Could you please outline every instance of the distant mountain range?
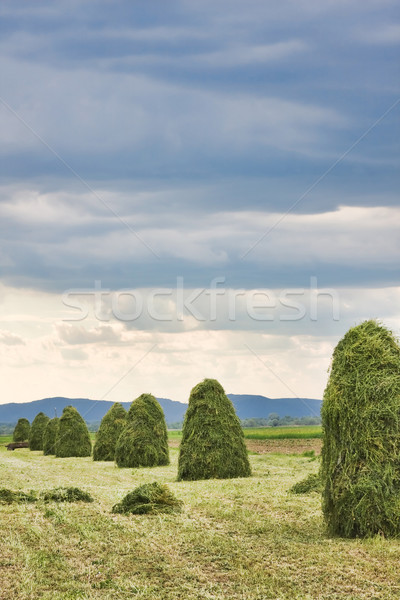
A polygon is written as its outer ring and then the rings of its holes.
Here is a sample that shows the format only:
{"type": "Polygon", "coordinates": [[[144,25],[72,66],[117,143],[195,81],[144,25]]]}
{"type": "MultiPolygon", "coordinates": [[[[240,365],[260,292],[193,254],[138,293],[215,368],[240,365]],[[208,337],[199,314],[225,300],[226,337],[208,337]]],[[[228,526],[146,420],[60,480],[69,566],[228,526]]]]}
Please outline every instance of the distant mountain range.
{"type": "MultiPolygon", "coordinates": [[[[19,418],[26,418],[31,422],[38,413],[42,411],[50,417],[61,416],[64,407],[68,405],[74,406],[88,423],[100,421],[112,405],[111,401],[74,398],[55,397],[23,403],[16,403],[0,404],[0,423],[16,423],[19,418]]],[[[266,418],[272,413],[276,413],[281,417],[288,416],[293,417],[320,416],[321,400],[302,398],[279,398],[273,399],[258,395],[243,395],[229,394],[228,396],[234,404],[239,419],[260,418],[266,418]]],[[[167,423],[174,423],[182,421],[187,408],[187,404],[162,398],[157,398],[164,411],[167,423]]],[[[121,403],[128,410],[131,402],[121,403]]]]}

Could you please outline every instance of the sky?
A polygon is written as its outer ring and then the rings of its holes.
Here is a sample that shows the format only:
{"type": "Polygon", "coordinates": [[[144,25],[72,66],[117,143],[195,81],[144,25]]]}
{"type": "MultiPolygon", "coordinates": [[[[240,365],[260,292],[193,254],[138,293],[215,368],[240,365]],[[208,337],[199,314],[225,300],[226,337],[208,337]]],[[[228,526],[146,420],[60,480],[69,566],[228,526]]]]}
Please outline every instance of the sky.
{"type": "Polygon", "coordinates": [[[2,1],[0,9],[0,403],[29,401],[54,396],[130,401],[145,392],[186,403],[192,387],[206,377],[218,378],[228,393],[272,396],[322,398],[334,346],[350,327],[373,317],[400,335],[400,205],[399,200],[400,26],[398,2],[387,0],[273,0],[153,1],[2,1]]]}

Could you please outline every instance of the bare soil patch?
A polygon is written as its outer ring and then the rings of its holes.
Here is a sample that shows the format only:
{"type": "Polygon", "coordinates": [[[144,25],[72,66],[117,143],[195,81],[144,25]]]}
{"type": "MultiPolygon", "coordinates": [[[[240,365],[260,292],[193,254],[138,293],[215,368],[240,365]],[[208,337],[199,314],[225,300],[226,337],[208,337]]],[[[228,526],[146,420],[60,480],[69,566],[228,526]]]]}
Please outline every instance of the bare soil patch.
{"type": "Polygon", "coordinates": [[[269,439],[261,440],[254,440],[246,439],[246,444],[249,451],[259,454],[273,453],[288,454],[301,454],[306,451],[314,450],[316,455],[321,454],[322,443],[322,439],[291,439],[267,440],[269,439]]]}
{"type": "MultiPolygon", "coordinates": [[[[256,440],[246,439],[246,445],[249,451],[259,454],[273,453],[286,454],[301,454],[306,451],[314,450],[316,455],[321,454],[322,440],[320,439],[302,439],[256,440]]],[[[174,448],[179,447],[180,441],[176,439],[172,440],[169,440],[169,447],[174,448]]]]}

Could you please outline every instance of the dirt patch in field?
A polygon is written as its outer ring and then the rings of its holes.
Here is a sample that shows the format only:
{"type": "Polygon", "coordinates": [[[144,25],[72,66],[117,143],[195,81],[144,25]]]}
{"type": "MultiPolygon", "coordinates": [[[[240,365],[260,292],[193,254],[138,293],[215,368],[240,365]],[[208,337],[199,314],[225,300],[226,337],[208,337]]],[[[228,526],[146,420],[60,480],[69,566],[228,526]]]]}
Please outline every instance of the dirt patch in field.
{"type": "Polygon", "coordinates": [[[314,450],[316,455],[321,454],[322,443],[322,439],[300,439],[266,440],[254,440],[246,439],[246,444],[249,451],[259,454],[273,453],[288,454],[301,454],[306,451],[314,450]]]}
{"type": "MultiPolygon", "coordinates": [[[[322,440],[320,439],[300,439],[266,440],[256,440],[246,439],[246,445],[249,451],[259,454],[273,453],[288,454],[301,454],[306,451],[314,450],[316,455],[321,454],[322,440]]],[[[169,440],[169,447],[174,448],[179,448],[180,440],[175,439],[173,440],[169,440]]]]}

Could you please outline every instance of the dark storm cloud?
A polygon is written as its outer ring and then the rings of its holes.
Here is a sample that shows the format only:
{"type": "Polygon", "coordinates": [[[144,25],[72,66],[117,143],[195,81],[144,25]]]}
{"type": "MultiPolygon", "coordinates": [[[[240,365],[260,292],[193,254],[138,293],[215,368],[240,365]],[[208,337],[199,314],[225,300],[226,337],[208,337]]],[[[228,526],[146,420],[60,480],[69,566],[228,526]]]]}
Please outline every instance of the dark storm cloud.
{"type": "Polygon", "coordinates": [[[370,228],[371,217],[345,212],[355,221],[349,229],[339,219],[329,237],[330,253],[319,250],[326,240],[315,223],[304,234],[304,222],[298,219],[289,231],[279,224],[277,236],[251,247],[288,209],[300,216],[338,214],[339,207],[394,207],[398,205],[398,104],[347,154],[343,156],[394,103],[399,95],[396,71],[400,41],[395,2],[267,2],[254,0],[249,5],[239,1],[148,3],[116,2],[1,2],[0,11],[2,90],[0,112],[0,175],[3,186],[0,201],[2,241],[0,252],[3,278],[10,283],[54,289],[88,285],[97,278],[114,287],[170,285],[177,275],[184,275],[188,286],[205,285],[215,276],[226,275],[228,285],[239,287],[305,285],[311,274],[321,276],[324,285],[387,285],[398,281],[396,237],[382,234],[393,216],[373,230],[375,255],[370,254],[357,219],[370,228]]]}

